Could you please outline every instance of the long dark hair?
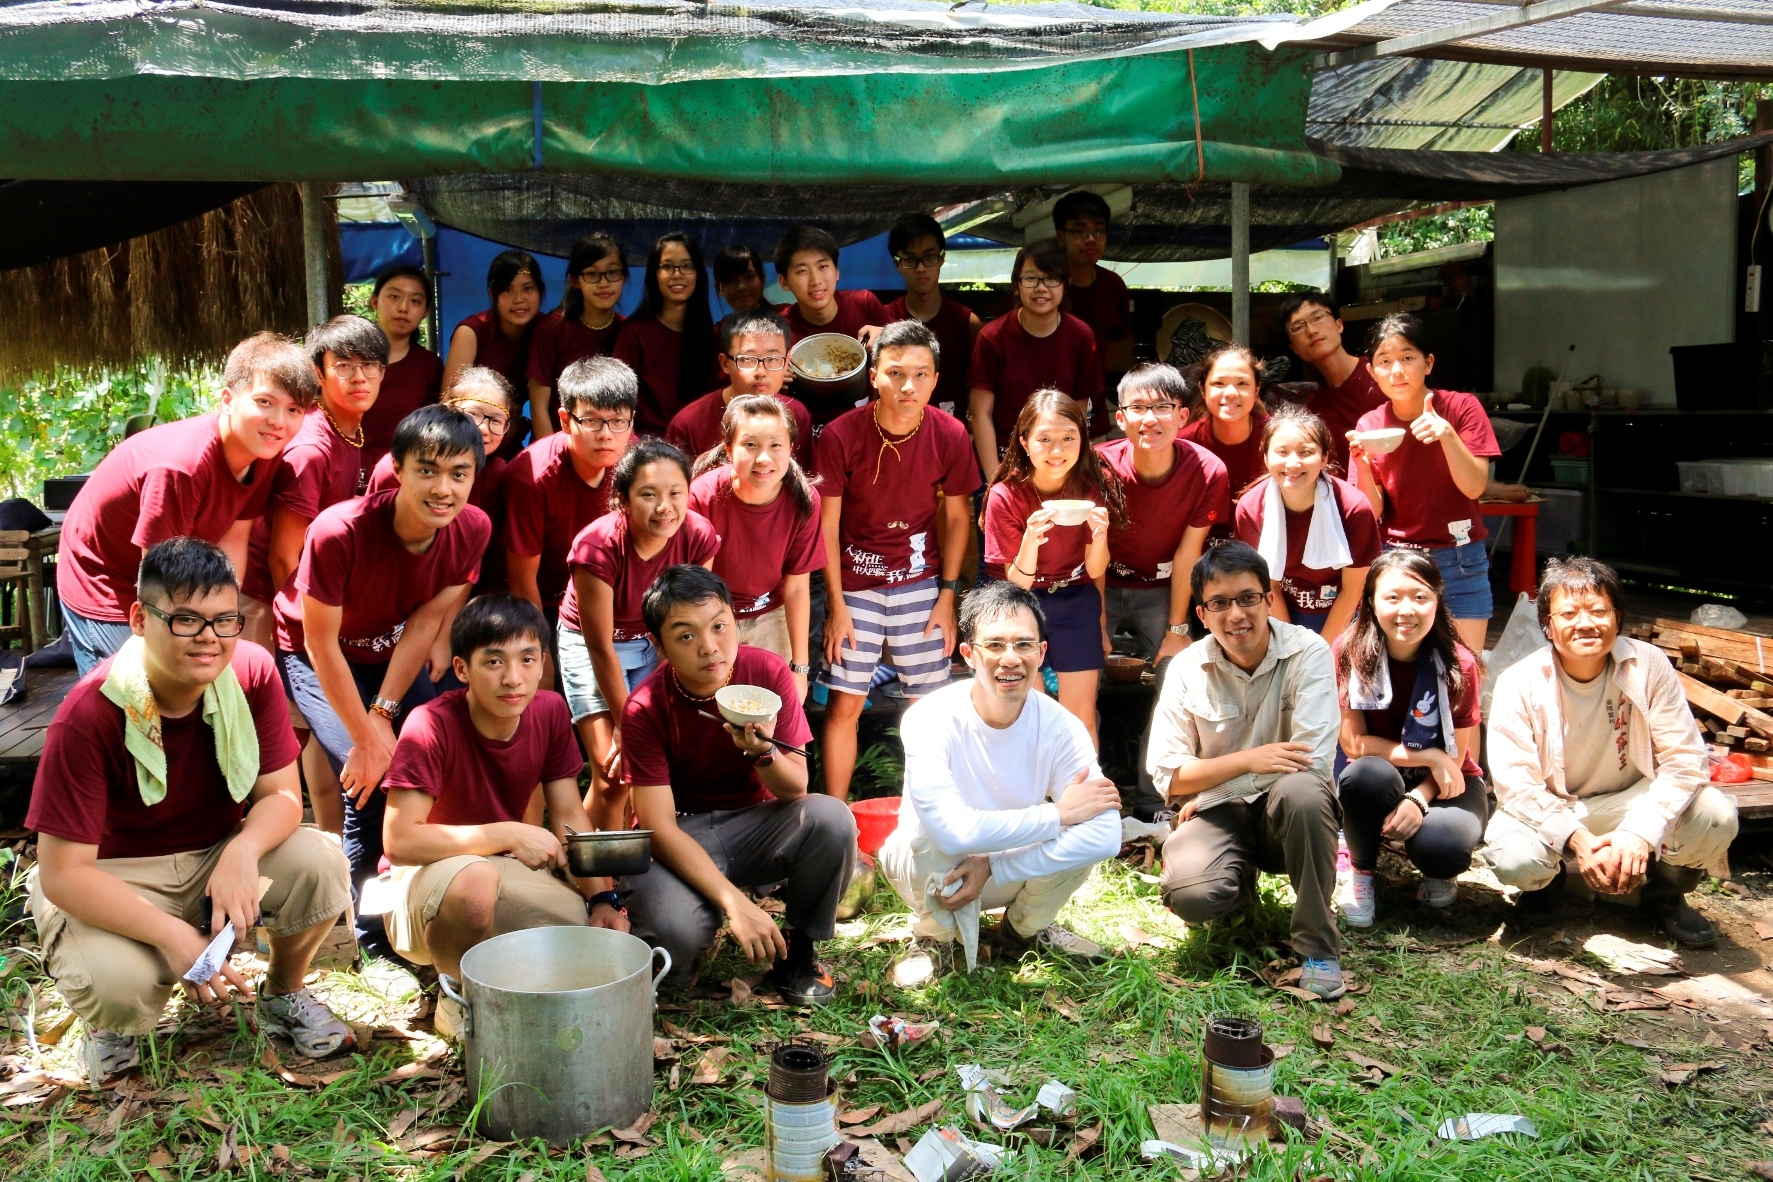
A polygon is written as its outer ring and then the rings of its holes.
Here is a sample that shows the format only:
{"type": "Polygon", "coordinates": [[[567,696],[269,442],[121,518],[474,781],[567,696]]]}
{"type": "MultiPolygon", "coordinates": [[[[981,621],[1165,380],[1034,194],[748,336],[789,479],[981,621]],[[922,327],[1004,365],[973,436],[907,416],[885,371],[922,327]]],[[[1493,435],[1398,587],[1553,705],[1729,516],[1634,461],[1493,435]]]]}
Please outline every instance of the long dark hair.
{"type": "Polygon", "coordinates": [[[643,297],[632,318],[641,321],[657,317],[665,305],[657,275],[665,246],[676,244],[686,250],[695,269],[697,285],[686,306],[681,337],[677,395],[682,406],[707,393],[708,376],[713,366],[713,320],[708,295],[707,271],[700,245],[685,233],[673,232],[659,237],[649,253],[646,265],[643,297]]]}
{"type": "Polygon", "coordinates": [[[1033,463],[1022,439],[1033,432],[1043,414],[1065,418],[1076,426],[1080,440],[1078,460],[1067,477],[1067,492],[1075,489],[1099,496],[1109,510],[1111,527],[1120,528],[1125,526],[1124,494],[1118,475],[1102,461],[1090,443],[1083,403],[1056,389],[1049,388],[1037,391],[1029,397],[1019,414],[993,482],[1025,483],[1033,479],[1033,463]]]}
{"type": "MultiPolygon", "coordinates": [[[[1456,703],[1469,689],[1459,655],[1464,646],[1460,642],[1446,604],[1443,579],[1432,557],[1425,551],[1403,548],[1385,551],[1369,566],[1360,600],[1337,654],[1337,677],[1340,684],[1347,685],[1352,670],[1369,686],[1376,679],[1380,664],[1388,659],[1387,643],[1376,617],[1373,603],[1379,578],[1394,571],[1408,576],[1426,585],[1436,597],[1435,619],[1417,655],[1420,661],[1426,649],[1439,655],[1446,670],[1449,701],[1456,703]]],[[[1394,699],[1400,688],[1393,686],[1394,699]]]]}
{"type": "MultiPolygon", "coordinates": [[[[783,423],[791,448],[796,441],[797,427],[794,417],[779,399],[766,395],[741,395],[733,398],[727,405],[722,418],[722,442],[696,458],[694,470],[696,476],[730,462],[730,449],[735,441],[743,420],[759,416],[776,417],[783,423]]],[[[797,521],[805,521],[813,512],[812,482],[790,452],[788,459],[789,467],[783,478],[784,489],[797,507],[797,521]]],[[[731,495],[730,486],[722,490],[721,495],[731,495]]]]}
{"type": "Polygon", "coordinates": [[[561,310],[563,319],[570,321],[581,319],[584,311],[584,298],[577,281],[582,272],[612,255],[625,272],[627,264],[620,244],[610,235],[600,232],[592,232],[578,239],[571,248],[566,274],[567,287],[562,299],[561,310]]]}
{"type": "Polygon", "coordinates": [[[502,252],[495,256],[489,265],[486,284],[489,300],[496,314],[497,297],[509,289],[518,276],[526,272],[530,274],[537,288],[538,307],[545,294],[546,286],[540,265],[532,255],[521,250],[511,249],[502,252]]]}

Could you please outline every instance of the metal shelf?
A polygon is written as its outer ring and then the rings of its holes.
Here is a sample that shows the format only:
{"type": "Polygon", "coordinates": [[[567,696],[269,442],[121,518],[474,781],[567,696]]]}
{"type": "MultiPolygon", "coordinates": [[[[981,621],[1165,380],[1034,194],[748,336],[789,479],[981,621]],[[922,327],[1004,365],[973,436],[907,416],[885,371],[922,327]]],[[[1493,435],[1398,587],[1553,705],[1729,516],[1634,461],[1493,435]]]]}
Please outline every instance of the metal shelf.
{"type": "Polygon", "coordinates": [[[1773,504],[1773,498],[1751,495],[1733,495],[1683,492],[1676,490],[1660,490],[1597,486],[1592,491],[1599,493],[1666,497],[1686,499],[1707,500],[1749,504],[1773,504]]]}

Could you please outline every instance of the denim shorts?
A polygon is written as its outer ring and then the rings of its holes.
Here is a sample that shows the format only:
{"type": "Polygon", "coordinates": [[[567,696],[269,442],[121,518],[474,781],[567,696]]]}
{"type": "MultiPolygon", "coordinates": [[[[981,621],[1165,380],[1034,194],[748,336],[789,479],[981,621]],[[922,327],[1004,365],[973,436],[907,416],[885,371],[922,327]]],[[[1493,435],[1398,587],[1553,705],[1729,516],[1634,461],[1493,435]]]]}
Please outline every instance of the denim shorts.
{"type": "MultiPolygon", "coordinates": [[[[561,624],[557,628],[557,652],[563,690],[574,722],[597,714],[610,712],[610,708],[600,691],[587,646],[580,632],[561,624]]],[[[627,690],[632,693],[658,664],[659,656],[650,639],[644,637],[637,640],[614,642],[615,651],[624,673],[627,690]]]]}
{"type": "Polygon", "coordinates": [[[83,677],[105,659],[115,654],[133,633],[129,622],[98,621],[81,616],[62,604],[63,625],[75,658],[77,674],[83,677]]]}
{"type": "MultiPolygon", "coordinates": [[[[1463,545],[1426,549],[1440,571],[1444,584],[1443,599],[1452,620],[1490,620],[1494,610],[1492,589],[1489,576],[1490,564],[1484,541],[1473,541],[1463,545]]],[[[1388,544],[1385,549],[1400,548],[1388,544]]]]}

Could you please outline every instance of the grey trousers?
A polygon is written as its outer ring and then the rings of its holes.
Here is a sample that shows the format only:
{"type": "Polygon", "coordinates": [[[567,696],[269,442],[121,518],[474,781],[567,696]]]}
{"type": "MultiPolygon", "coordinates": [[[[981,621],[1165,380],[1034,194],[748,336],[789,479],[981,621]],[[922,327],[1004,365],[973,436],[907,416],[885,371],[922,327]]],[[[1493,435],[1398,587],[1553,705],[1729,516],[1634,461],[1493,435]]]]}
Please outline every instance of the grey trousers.
{"type": "MultiPolygon", "coordinates": [[[[750,808],[679,816],[679,827],[708,853],[721,873],[737,887],[752,887],[782,882],[786,925],[817,941],[832,937],[836,909],[850,878],[857,852],[855,819],[845,803],[825,795],[810,795],[790,802],[770,801],[750,808]]],[[[621,885],[634,935],[669,952],[674,963],[669,981],[679,985],[691,978],[697,959],[710,948],[725,919],[723,912],[656,859],[648,872],[625,879],[621,885]]]]}
{"type": "Polygon", "coordinates": [[[1290,932],[1294,951],[1304,959],[1338,959],[1339,941],[1333,906],[1340,807],[1333,788],[1310,773],[1300,772],[1281,777],[1266,794],[1253,800],[1228,802],[1200,813],[1176,828],[1164,845],[1160,889],[1167,907],[1191,924],[1220,918],[1253,901],[1243,886],[1254,870],[1288,875],[1296,895],[1290,932]]]}

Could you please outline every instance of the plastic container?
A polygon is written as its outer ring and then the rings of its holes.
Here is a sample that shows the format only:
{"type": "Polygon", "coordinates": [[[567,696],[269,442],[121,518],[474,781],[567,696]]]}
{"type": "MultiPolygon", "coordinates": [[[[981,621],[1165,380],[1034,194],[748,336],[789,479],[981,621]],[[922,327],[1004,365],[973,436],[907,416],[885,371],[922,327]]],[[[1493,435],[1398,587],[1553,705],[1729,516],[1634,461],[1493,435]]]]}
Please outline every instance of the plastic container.
{"type": "Polygon", "coordinates": [[[1691,494],[1708,494],[1714,491],[1714,480],[1718,487],[1716,491],[1721,492],[1721,474],[1717,472],[1717,464],[1713,461],[1676,461],[1678,475],[1679,491],[1691,494]]]}
{"type": "Polygon", "coordinates": [[[1589,461],[1585,458],[1577,458],[1558,456],[1548,457],[1555,481],[1567,484],[1585,484],[1588,479],[1589,461]]]}
{"type": "Polygon", "coordinates": [[[1732,459],[1714,462],[1722,487],[1711,490],[1729,496],[1760,496],[1773,497],[1773,459],[1732,459]]]}
{"type": "Polygon", "coordinates": [[[873,798],[852,802],[850,806],[858,827],[858,846],[861,852],[872,857],[877,856],[886,839],[896,830],[898,824],[901,796],[873,798]]]}

